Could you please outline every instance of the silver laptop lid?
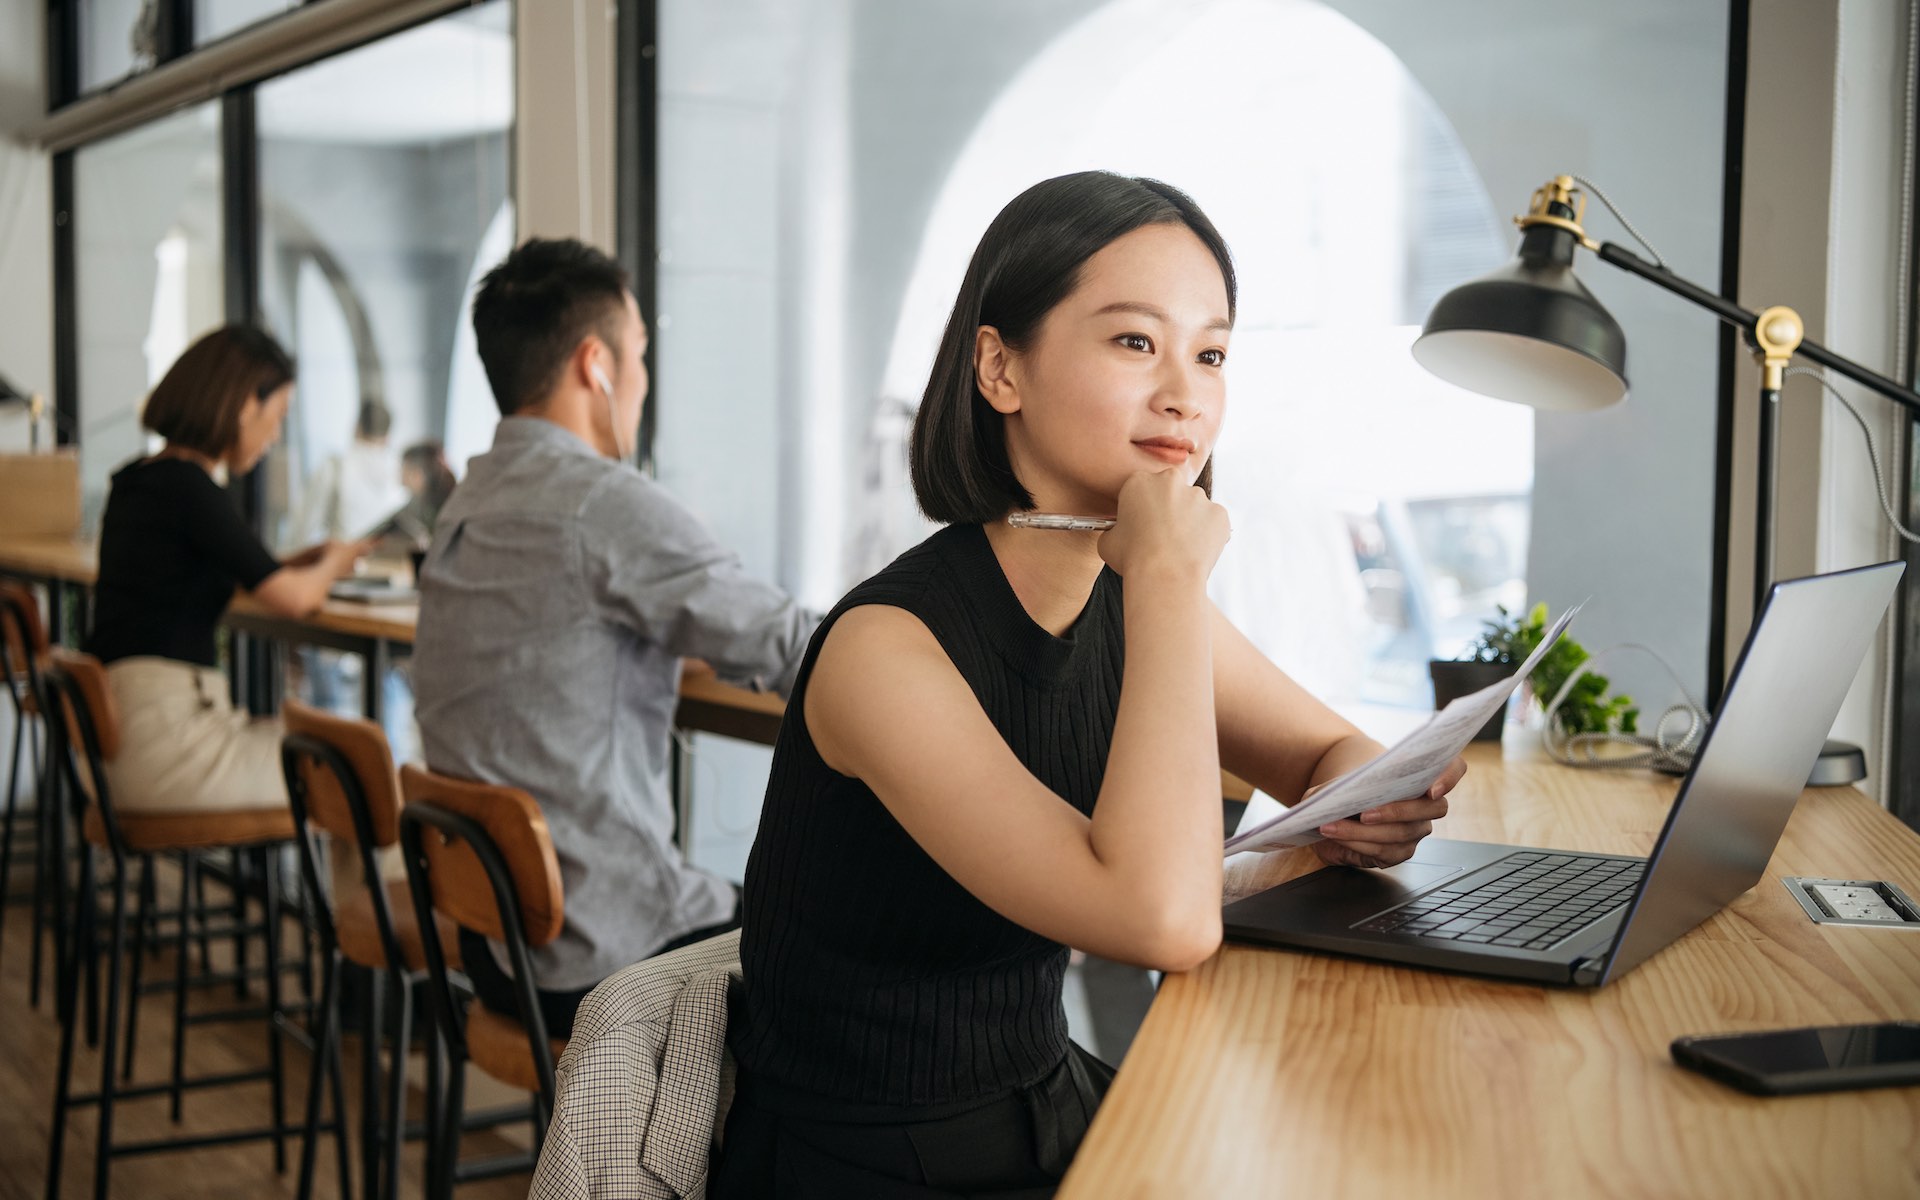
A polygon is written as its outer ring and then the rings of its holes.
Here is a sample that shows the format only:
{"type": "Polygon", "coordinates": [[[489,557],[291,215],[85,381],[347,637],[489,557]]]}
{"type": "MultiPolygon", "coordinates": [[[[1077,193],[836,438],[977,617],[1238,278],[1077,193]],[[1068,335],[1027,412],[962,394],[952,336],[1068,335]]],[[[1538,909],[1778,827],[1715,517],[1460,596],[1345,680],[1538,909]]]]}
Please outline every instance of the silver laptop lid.
{"type": "Polygon", "coordinates": [[[1894,562],[1774,584],[1737,662],[1719,710],[1686,777],[1650,858],[1645,881],[1616,939],[1603,982],[1625,973],[1743,894],[1761,879],[1903,572],[1904,563],[1894,562]]]}

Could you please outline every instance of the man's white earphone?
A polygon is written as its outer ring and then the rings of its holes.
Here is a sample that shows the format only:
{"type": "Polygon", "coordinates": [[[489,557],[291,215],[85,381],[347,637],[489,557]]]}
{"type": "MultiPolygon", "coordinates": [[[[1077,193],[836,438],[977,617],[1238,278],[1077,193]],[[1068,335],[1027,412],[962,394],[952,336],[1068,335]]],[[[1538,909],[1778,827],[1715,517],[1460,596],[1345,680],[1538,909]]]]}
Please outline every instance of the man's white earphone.
{"type": "Polygon", "coordinates": [[[603,368],[598,363],[590,364],[590,372],[606,400],[609,418],[610,432],[616,447],[617,457],[623,462],[628,456],[618,429],[618,420],[615,412],[612,385],[603,368]]]}

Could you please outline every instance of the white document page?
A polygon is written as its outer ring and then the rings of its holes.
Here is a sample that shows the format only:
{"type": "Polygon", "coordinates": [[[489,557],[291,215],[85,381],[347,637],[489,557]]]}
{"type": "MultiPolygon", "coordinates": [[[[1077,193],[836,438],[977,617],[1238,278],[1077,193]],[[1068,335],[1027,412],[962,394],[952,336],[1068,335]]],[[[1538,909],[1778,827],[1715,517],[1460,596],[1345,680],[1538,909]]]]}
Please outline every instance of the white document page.
{"type": "Polygon", "coordinates": [[[1334,780],[1273,819],[1225,840],[1225,854],[1300,846],[1320,840],[1319,827],[1392,802],[1416,797],[1425,792],[1526,678],[1580,610],[1576,604],[1549,627],[1535,651],[1511,676],[1476,692],[1455,699],[1407,737],[1371,761],[1334,780]]]}

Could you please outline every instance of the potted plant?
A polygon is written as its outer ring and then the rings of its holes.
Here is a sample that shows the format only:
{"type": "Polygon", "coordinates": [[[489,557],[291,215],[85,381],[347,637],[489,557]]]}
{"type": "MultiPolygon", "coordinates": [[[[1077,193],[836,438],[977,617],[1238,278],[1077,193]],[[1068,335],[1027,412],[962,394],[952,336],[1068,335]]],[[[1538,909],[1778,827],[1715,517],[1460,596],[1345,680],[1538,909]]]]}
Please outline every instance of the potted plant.
{"type": "MultiPolygon", "coordinates": [[[[1430,662],[1430,673],[1434,682],[1436,710],[1455,698],[1509,676],[1540,644],[1548,624],[1547,606],[1540,602],[1521,618],[1500,607],[1498,620],[1485,621],[1483,631],[1460,660],[1430,662]]],[[[1636,733],[1638,712],[1630,696],[1608,696],[1609,679],[1590,670],[1580,675],[1554,714],[1555,725],[1564,734],[1613,732],[1636,733]]],[[[1542,705],[1550,702],[1590,655],[1579,643],[1564,633],[1536,666],[1528,686],[1542,705]]],[[[1476,735],[1475,740],[1499,740],[1504,713],[1497,713],[1476,735]]]]}

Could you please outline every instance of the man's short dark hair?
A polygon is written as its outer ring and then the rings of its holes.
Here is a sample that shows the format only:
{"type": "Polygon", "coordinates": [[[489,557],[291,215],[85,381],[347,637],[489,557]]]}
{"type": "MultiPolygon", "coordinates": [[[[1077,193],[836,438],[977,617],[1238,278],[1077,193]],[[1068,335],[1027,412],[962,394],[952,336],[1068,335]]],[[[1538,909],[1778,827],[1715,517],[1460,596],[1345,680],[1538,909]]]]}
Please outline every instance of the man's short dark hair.
{"type": "MultiPolygon", "coordinates": [[[[1192,231],[1212,254],[1222,272],[1230,321],[1236,316],[1237,284],[1229,249],[1209,219],[1185,193],[1161,181],[1090,170],[1042,181],[1013,199],[990,224],[970,262],[912,427],[909,470],[917,502],[930,519],[947,524],[984,523],[1035,506],[1030,494],[1013,473],[1006,447],[1004,419],[978,391],[974,360],[977,330],[983,325],[996,327],[1003,343],[1018,352],[1026,350],[1046,315],[1077,287],[1083,266],[1095,253],[1127,233],[1150,224],[1180,224],[1192,231]]],[[[1210,458],[1195,482],[1211,496],[1212,463],[1210,458]]]]}
{"type": "Polygon", "coordinates": [[[581,340],[594,333],[618,353],[621,348],[621,319],[630,290],[629,273],[612,258],[576,239],[531,239],[524,243],[484,277],[473,304],[472,321],[479,354],[501,414],[510,416],[547,395],[581,340]]]}

